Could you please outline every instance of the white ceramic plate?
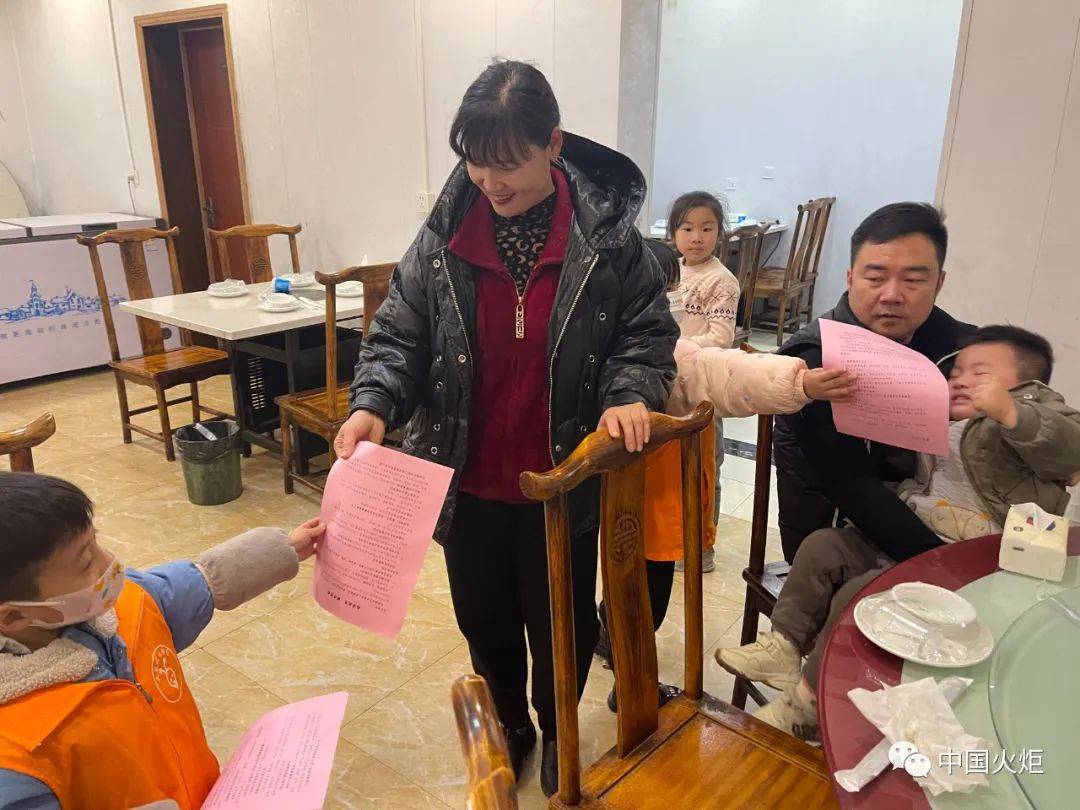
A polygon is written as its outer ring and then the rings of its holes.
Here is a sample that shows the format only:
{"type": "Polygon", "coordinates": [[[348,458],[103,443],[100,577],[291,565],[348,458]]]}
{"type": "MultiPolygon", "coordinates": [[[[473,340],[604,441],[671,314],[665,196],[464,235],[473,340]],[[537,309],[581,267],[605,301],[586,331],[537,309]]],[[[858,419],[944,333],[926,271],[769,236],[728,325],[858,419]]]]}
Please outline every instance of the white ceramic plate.
{"type": "Polygon", "coordinates": [[[363,294],[363,286],[362,282],[356,281],[346,281],[336,286],[336,294],[341,297],[361,297],[363,294]]]}
{"type": "Polygon", "coordinates": [[[212,298],[239,298],[247,294],[247,287],[230,287],[214,289],[214,287],[206,287],[206,294],[212,298]]]}
{"type": "MultiPolygon", "coordinates": [[[[947,668],[964,668],[983,662],[992,654],[995,640],[988,628],[977,619],[964,631],[962,642],[969,653],[962,658],[947,662],[928,659],[921,654],[919,639],[911,637],[906,633],[896,633],[878,629],[875,620],[881,612],[880,605],[886,600],[892,600],[889,592],[865,597],[854,608],[854,620],[861,633],[874,644],[902,659],[930,667],[947,668]]],[[[949,636],[955,640],[962,641],[959,637],[949,636]]]]}
{"type": "Polygon", "coordinates": [[[290,283],[291,289],[297,289],[310,287],[316,284],[314,274],[289,274],[277,277],[290,283]]]}
{"type": "Polygon", "coordinates": [[[265,312],[274,313],[280,313],[289,312],[299,308],[300,307],[300,303],[294,299],[292,303],[287,305],[282,305],[270,304],[265,301],[260,301],[257,308],[265,312]]]}

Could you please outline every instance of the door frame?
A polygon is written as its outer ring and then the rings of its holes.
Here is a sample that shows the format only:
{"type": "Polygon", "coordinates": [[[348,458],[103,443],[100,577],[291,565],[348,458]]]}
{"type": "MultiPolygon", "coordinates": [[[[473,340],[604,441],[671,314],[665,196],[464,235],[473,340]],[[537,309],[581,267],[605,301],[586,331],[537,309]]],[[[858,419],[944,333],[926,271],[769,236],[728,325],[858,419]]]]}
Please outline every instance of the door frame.
{"type": "MultiPolygon", "coordinates": [[[[228,9],[225,4],[210,5],[135,16],[134,23],[150,136],[160,206],[163,218],[168,222],[169,216],[160,158],[156,123],[146,55],[146,44],[144,28],[205,20],[221,20],[229,79],[233,122],[243,211],[245,222],[252,222],[246,164],[239,112],[235,65],[233,54],[228,9]]],[[[209,235],[204,232],[211,270],[214,265],[209,235]]],[[[199,184],[201,189],[201,171],[197,154],[193,154],[199,184]]],[[[191,102],[189,93],[188,104],[190,117],[191,102]]],[[[193,129],[192,136],[194,146],[196,134],[193,129]]],[[[186,57],[183,53],[186,75],[186,57]]]]}

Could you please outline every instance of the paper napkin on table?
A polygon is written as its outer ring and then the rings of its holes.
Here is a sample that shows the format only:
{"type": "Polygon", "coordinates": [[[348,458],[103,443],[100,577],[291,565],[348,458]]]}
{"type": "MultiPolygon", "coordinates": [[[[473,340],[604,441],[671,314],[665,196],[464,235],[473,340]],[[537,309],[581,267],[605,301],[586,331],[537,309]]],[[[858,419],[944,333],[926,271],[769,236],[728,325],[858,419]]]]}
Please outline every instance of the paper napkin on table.
{"type": "Polygon", "coordinates": [[[930,767],[927,776],[916,778],[916,782],[935,796],[945,792],[967,793],[989,782],[982,773],[969,773],[959,766],[948,767],[949,762],[955,763],[958,755],[965,751],[986,751],[989,747],[987,742],[965,732],[940,685],[931,676],[920,680],[874,691],[862,689],[850,690],[849,697],[862,714],[881,731],[890,744],[902,741],[910,742],[918,753],[929,759],[930,767]]]}
{"type": "MultiPolygon", "coordinates": [[[[858,792],[883,772],[890,767],[890,750],[892,743],[887,739],[883,739],[872,749],[853,768],[836,771],[833,776],[838,785],[848,792],[858,792]]],[[[939,683],[946,698],[952,705],[971,683],[972,679],[955,676],[948,676],[939,683]]]]}

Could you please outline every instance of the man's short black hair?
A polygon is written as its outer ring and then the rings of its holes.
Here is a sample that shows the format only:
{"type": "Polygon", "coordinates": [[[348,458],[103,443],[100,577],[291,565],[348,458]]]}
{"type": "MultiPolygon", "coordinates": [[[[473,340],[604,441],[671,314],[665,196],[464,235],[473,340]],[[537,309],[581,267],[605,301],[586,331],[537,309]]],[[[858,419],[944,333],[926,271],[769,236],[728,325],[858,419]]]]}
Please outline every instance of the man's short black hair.
{"type": "Polygon", "coordinates": [[[36,580],[39,566],[56,551],[92,525],[94,505],[80,488],[59,478],[31,473],[0,471],[0,602],[33,600],[37,598],[36,580]]]}
{"type": "Polygon", "coordinates": [[[944,267],[948,238],[947,231],[942,214],[932,204],[916,202],[900,202],[883,206],[866,217],[853,233],[851,241],[851,262],[853,266],[858,252],[865,243],[882,244],[910,234],[920,233],[928,237],[934,244],[940,269],[944,267]]]}
{"type": "Polygon", "coordinates": [[[1013,349],[1017,357],[1019,376],[1022,381],[1036,380],[1048,385],[1051,377],[1053,366],[1053,352],[1050,343],[1042,336],[1022,328],[1009,325],[990,325],[978,329],[962,342],[961,348],[979,344],[1007,344],[1013,349]]]}

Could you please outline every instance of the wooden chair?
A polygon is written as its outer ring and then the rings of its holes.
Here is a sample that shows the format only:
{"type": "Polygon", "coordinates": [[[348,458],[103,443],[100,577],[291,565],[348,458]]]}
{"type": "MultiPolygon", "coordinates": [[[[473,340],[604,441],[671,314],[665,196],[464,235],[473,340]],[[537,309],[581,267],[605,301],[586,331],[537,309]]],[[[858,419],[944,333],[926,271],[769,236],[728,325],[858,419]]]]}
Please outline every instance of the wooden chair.
{"type": "MultiPolygon", "coordinates": [[[[753,296],[749,303],[751,308],[757,299],[777,299],[776,315],[777,345],[783,344],[783,334],[788,326],[797,329],[804,314],[808,317],[812,309],[813,292],[816,282],[821,251],[835,197],[814,199],[799,205],[788,260],[786,266],[772,266],[761,268],[754,286],[753,296]]],[[[762,323],[772,325],[766,316],[762,323]]]]}
{"type": "Polygon", "coordinates": [[[266,282],[272,280],[274,274],[272,268],[268,238],[273,235],[288,235],[293,273],[300,273],[300,265],[296,240],[296,235],[303,229],[300,224],[289,226],[274,224],[244,224],[221,230],[207,229],[216,246],[223,278],[232,278],[233,270],[230,266],[229,253],[226,240],[232,238],[240,238],[245,240],[244,244],[247,260],[246,267],[247,279],[241,274],[241,278],[250,283],[266,282]]]}
{"type": "Polygon", "coordinates": [[[294,481],[320,492],[324,488],[311,476],[304,476],[293,472],[292,427],[306,430],[323,438],[332,446],[338,431],[348,416],[348,384],[339,385],[337,379],[337,342],[336,287],[340,283],[353,280],[362,282],[364,286],[364,313],[363,330],[365,337],[374,314],[388,295],[390,282],[396,263],[353,267],[334,273],[316,273],[316,280],[326,287],[326,371],[324,388],[280,396],[275,400],[280,412],[285,493],[290,495],[294,490],[294,481]]]}
{"type": "Polygon", "coordinates": [[[740,299],[745,309],[742,326],[737,324],[733,342],[738,343],[750,337],[751,333],[750,323],[752,310],[752,290],[760,271],[762,248],[765,236],[771,223],[742,226],[733,232],[729,240],[729,245],[737,241],[739,247],[736,266],[734,270],[739,283],[740,299]]]}
{"type": "Polygon", "coordinates": [[[703,692],[703,623],[701,554],[704,516],[701,495],[701,432],[713,421],[713,406],[704,402],[685,420],[651,413],[651,438],[646,454],[677,438],[681,442],[684,525],[685,684],[681,694],[658,709],[658,663],[644,567],[643,530],[645,454],[628,454],[621,439],[611,439],[604,430],[593,433],[561,464],[549,473],[522,473],[522,490],[529,498],[545,502],[558,736],[559,790],[550,807],[662,808],[719,806],[742,807],[797,806],[801,808],[835,806],[822,753],[703,692]],[[616,746],[582,774],[579,752],[569,526],[567,494],[595,474],[602,476],[600,555],[618,701],[616,746]]]}
{"type": "MultiPolygon", "coordinates": [[[[742,575],[746,585],[743,621],[740,644],[747,644],[756,641],[760,615],[770,616],[790,570],[790,565],[784,560],[765,564],[767,540],[772,458],[773,415],[759,415],[755,460],[753,504],[748,565],[742,575]]],[[[745,707],[747,694],[761,706],[768,702],[758,688],[749,680],[736,675],[731,703],[740,709],[745,707]]],[[[745,343],[740,347],[744,352],[755,353],[756,349],[745,343]]]]}
{"type": "Polygon", "coordinates": [[[53,415],[47,412],[27,425],[8,431],[0,431],[0,455],[10,455],[10,470],[18,472],[34,472],[32,448],[41,444],[55,433],[55,421],[53,415]]]}
{"type": "MultiPolygon", "coordinates": [[[[175,460],[168,406],[191,402],[193,418],[197,422],[203,412],[219,417],[230,416],[200,404],[197,382],[230,372],[226,352],[193,344],[165,350],[161,324],[141,317],[136,320],[143,354],[121,360],[106,283],[100,262],[99,245],[116,244],[119,248],[129,294],[132,299],[151,298],[153,294],[146,264],[144,244],[153,239],[165,240],[174,294],[182,292],[175,242],[179,229],[174,227],[169,230],[137,229],[107,231],[95,236],[76,235],[76,240],[88,248],[107,333],[120,408],[124,443],[132,443],[132,430],[163,442],[167,460],[175,460]],[[157,404],[133,409],[129,408],[125,386],[127,382],[153,388],[157,404]],[[162,432],[154,432],[131,422],[131,417],[157,409],[162,432]],[[183,384],[190,385],[190,395],[169,401],[166,390],[183,384]]],[[[182,342],[187,343],[190,335],[181,330],[182,342]]]]}
{"type": "Polygon", "coordinates": [[[491,694],[486,682],[481,676],[470,674],[459,678],[452,684],[451,693],[458,733],[468,772],[468,796],[466,803],[467,810],[517,810],[515,779],[508,755],[505,737],[498,721],[491,694]]]}

